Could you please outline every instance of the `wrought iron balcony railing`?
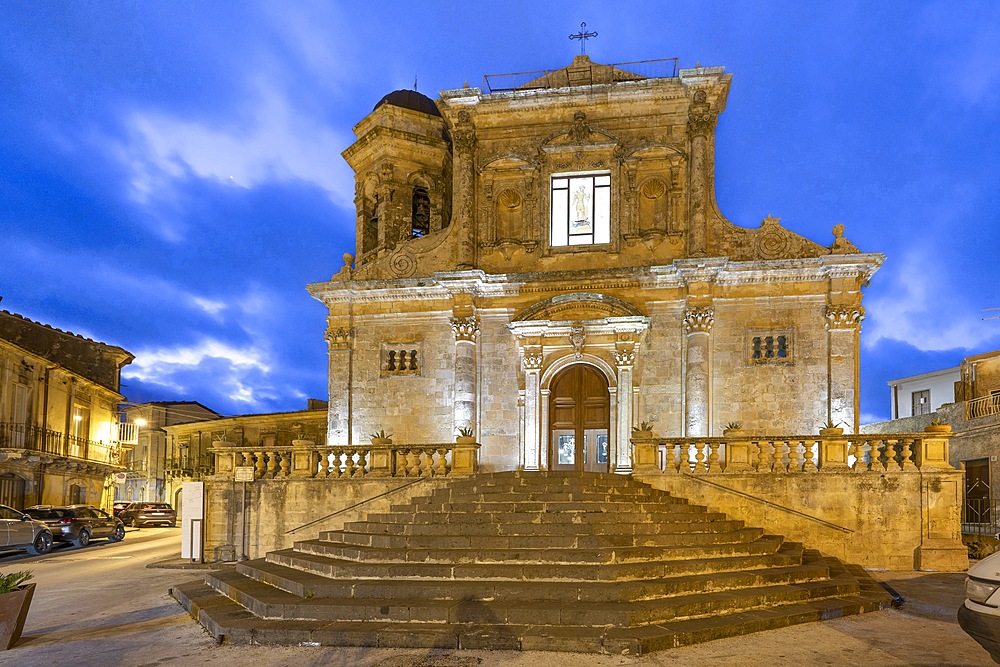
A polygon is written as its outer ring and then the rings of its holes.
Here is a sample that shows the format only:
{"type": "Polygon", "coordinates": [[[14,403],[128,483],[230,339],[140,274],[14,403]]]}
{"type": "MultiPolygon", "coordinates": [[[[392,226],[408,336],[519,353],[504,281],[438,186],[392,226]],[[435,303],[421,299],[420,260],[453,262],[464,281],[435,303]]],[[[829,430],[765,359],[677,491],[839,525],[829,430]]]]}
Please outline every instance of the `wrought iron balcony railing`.
{"type": "Polygon", "coordinates": [[[1000,393],[996,393],[991,395],[982,397],[964,402],[965,412],[965,419],[970,420],[992,415],[1000,414],[1000,393]]]}
{"type": "Polygon", "coordinates": [[[0,422],[0,448],[20,449],[55,456],[117,465],[121,465],[121,451],[117,444],[90,440],[50,429],[45,429],[29,424],[13,422],[0,422]]]}

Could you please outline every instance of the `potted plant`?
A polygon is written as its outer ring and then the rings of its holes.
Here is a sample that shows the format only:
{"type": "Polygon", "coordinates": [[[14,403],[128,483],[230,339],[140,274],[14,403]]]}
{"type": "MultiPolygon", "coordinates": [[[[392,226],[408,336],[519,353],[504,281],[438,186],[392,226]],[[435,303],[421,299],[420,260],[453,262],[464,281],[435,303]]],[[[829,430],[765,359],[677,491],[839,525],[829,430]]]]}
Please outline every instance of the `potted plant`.
{"type": "Polygon", "coordinates": [[[934,418],[929,425],[924,428],[924,431],[930,433],[951,433],[952,427],[940,418],[934,418]]]}
{"type": "Polygon", "coordinates": [[[392,444],[392,434],[386,434],[384,429],[380,429],[380,430],[370,435],[371,441],[373,445],[388,445],[392,444]]]}
{"type": "Polygon", "coordinates": [[[819,426],[819,435],[822,437],[834,437],[843,435],[844,431],[843,427],[843,422],[835,422],[831,418],[819,426]]]}
{"type": "Polygon", "coordinates": [[[35,587],[35,583],[25,583],[34,576],[30,571],[19,571],[0,575],[0,643],[4,650],[12,648],[21,635],[35,587]]]}
{"type": "Polygon", "coordinates": [[[738,421],[730,421],[725,426],[723,430],[723,435],[728,438],[739,437],[745,435],[742,422],[738,421]]]}
{"type": "Polygon", "coordinates": [[[235,446],[236,443],[228,440],[228,431],[224,431],[220,434],[213,434],[212,438],[214,446],[235,446]]]}
{"type": "Polygon", "coordinates": [[[457,430],[459,434],[456,438],[456,444],[463,445],[468,445],[475,444],[476,442],[473,429],[470,427],[461,427],[457,430]]]}
{"type": "Polygon", "coordinates": [[[638,425],[633,427],[632,432],[633,438],[648,438],[653,436],[653,422],[643,421],[638,425]]]}

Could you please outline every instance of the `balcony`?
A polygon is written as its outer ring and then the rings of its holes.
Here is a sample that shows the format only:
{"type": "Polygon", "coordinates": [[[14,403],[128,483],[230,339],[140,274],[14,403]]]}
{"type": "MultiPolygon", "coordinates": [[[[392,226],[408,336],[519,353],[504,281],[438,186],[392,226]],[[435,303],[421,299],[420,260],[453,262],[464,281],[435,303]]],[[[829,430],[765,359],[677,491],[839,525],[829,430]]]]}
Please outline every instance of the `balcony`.
{"type": "Polygon", "coordinates": [[[22,423],[0,422],[0,449],[11,449],[79,461],[96,462],[121,467],[121,450],[117,443],[106,443],[73,436],[65,433],[22,423]]]}
{"type": "Polygon", "coordinates": [[[966,421],[992,415],[1000,414],[1000,391],[991,395],[981,397],[964,402],[964,417],[966,421]]]}
{"type": "Polygon", "coordinates": [[[207,455],[199,457],[191,456],[169,457],[165,462],[165,472],[168,477],[199,479],[206,475],[212,474],[213,463],[214,463],[212,456],[207,455]]]}

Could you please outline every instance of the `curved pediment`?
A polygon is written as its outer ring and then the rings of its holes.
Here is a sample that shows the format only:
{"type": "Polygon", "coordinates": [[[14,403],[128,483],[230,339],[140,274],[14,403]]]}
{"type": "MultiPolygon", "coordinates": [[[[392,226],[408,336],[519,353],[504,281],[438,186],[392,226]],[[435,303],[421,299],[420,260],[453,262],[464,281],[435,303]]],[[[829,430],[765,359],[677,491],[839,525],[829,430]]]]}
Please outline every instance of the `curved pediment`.
{"type": "Polygon", "coordinates": [[[537,166],[533,162],[523,156],[511,154],[507,154],[497,156],[482,165],[481,171],[519,171],[534,170],[537,166]]]}
{"type": "Polygon", "coordinates": [[[513,321],[583,321],[617,317],[644,317],[643,313],[633,306],[617,298],[597,293],[571,293],[555,296],[535,304],[516,316],[513,321]]]}

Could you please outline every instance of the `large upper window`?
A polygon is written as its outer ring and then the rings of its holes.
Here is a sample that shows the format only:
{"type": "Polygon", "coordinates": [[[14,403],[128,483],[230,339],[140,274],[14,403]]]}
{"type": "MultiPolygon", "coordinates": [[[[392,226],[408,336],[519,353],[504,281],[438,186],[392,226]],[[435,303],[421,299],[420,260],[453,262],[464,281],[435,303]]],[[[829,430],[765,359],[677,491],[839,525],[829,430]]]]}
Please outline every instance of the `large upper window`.
{"type": "Polygon", "coordinates": [[[551,227],[550,246],[564,246],[602,244],[610,243],[610,201],[611,179],[609,172],[581,174],[557,174],[551,178],[551,227]]]}

